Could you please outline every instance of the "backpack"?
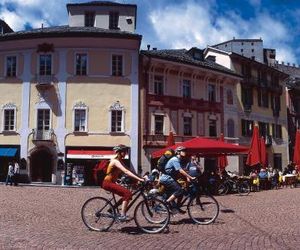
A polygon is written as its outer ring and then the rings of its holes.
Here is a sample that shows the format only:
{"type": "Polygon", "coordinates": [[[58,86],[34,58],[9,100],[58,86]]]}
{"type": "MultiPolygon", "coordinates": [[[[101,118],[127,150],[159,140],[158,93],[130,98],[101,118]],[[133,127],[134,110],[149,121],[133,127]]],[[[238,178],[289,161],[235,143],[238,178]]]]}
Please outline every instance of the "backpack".
{"type": "Polygon", "coordinates": [[[94,180],[96,184],[102,187],[103,181],[107,174],[108,164],[109,166],[110,160],[102,160],[98,162],[93,169],[93,174],[94,180]]]}
{"type": "Polygon", "coordinates": [[[173,152],[172,152],[168,150],[168,151],[165,152],[159,159],[157,163],[157,168],[160,172],[165,173],[165,168],[167,164],[168,161],[174,156],[173,152]]]}

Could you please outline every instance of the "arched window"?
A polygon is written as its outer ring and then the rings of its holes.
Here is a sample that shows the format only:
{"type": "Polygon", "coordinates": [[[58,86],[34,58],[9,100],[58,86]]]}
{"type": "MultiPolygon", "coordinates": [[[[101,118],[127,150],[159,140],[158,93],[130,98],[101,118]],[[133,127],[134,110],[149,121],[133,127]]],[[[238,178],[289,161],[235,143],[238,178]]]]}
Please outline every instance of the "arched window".
{"type": "Polygon", "coordinates": [[[233,120],[231,119],[230,118],[227,122],[227,136],[230,137],[235,137],[235,133],[234,128],[235,125],[233,120]]]}
{"type": "Polygon", "coordinates": [[[227,104],[229,105],[233,105],[233,94],[231,89],[227,89],[227,104]]]}

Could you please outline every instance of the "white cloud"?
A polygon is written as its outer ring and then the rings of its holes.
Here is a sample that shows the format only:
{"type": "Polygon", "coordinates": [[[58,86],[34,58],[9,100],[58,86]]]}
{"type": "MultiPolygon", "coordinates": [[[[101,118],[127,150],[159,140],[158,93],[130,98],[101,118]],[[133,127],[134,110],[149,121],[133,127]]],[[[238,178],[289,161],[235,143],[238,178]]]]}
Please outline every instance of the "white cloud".
{"type": "Polygon", "coordinates": [[[33,28],[37,28],[41,27],[42,22],[45,27],[52,25],[62,25],[67,23],[67,11],[65,5],[71,1],[65,0],[47,0],[49,1],[41,0],[0,0],[0,4],[3,6],[0,13],[0,18],[6,21],[13,30],[17,31],[25,29],[26,23],[29,23],[33,28]],[[14,10],[13,12],[8,10],[7,5],[13,6],[14,10]]]}
{"type": "MultiPolygon", "coordinates": [[[[282,22],[271,17],[271,14],[266,12],[262,13],[258,12],[255,17],[248,20],[242,18],[240,15],[233,11],[222,13],[215,12],[214,7],[209,1],[205,2],[205,6],[201,1],[201,5],[193,1],[189,1],[181,5],[169,5],[164,8],[157,10],[153,10],[149,15],[149,19],[152,24],[154,30],[158,41],[162,46],[172,48],[189,48],[195,46],[204,48],[208,45],[216,44],[234,38],[262,38],[264,42],[264,47],[273,48],[277,49],[277,58],[280,60],[297,62],[292,47],[288,46],[292,39],[290,29],[282,22]]],[[[147,39],[147,34],[143,37],[147,39]]],[[[260,1],[254,1],[258,3],[260,1]]]]}

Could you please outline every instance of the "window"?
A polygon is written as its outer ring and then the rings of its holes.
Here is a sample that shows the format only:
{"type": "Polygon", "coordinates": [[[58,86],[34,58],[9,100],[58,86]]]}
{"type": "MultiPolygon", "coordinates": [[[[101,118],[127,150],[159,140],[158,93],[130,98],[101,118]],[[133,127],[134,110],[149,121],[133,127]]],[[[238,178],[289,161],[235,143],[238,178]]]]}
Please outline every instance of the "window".
{"type": "Polygon", "coordinates": [[[186,98],[191,98],[191,82],[188,80],[183,80],[183,97],[186,98]]]}
{"type": "Polygon", "coordinates": [[[87,128],[86,124],[87,116],[86,108],[75,108],[74,111],[74,131],[79,132],[86,132],[87,128]]]}
{"type": "Polygon", "coordinates": [[[248,88],[246,88],[242,87],[241,89],[242,95],[242,102],[244,106],[251,106],[253,103],[253,98],[252,89],[248,88]]]}
{"type": "Polygon", "coordinates": [[[267,123],[262,122],[258,122],[259,128],[260,136],[263,136],[265,139],[267,135],[270,135],[269,130],[269,124],[267,123]]]}
{"type": "Polygon", "coordinates": [[[276,95],[277,96],[272,96],[271,98],[272,102],[272,106],[273,110],[277,110],[280,111],[281,109],[281,103],[280,96],[276,95]]]}
{"type": "Polygon", "coordinates": [[[112,55],[112,75],[115,76],[122,76],[123,74],[123,56],[121,55],[112,55]]]}
{"type": "Polygon", "coordinates": [[[122,121],[123,111],[121,110],[112,110],[111,113],[111,132],[122,132],[122,121]]]}
{"type": "Polygon", "coordinates": [[[187,136],[191,136],[192,134],[192,118],[190,117],[184,117],[183,119],[184,131],[184,135],[187,136]]]}
{"type": "Polygon", "coordinates": [[[229,137],[233,137],[231,138],[235,137],[235,134],[234,131],[235,133],[234,129],[235,131],[234,125],[235,127],[234,121],[231,119],[230,118],[227,122],[227,136],[229,137]]]}
{"type": "Polygon", "coordinates": [[[212,84],[208,84],[208,100],[211,102],[215,102],[216,100],[216,86],[212,84]]]}
{"type": "Polygon", "coordinates": [[[277,124],[272,124],[273,137],[275,138],[282,139],[282,126],[277,124]]]}
{"type": "Polygon", "coordinates": [[[164,115],[156,115],[154,116],[155,120],[155,134],[163,134],[164,122],[164,115]]]}
{"type": "Polygon", "coordinates": [[[253,121],[247,120],[242,119],[241,121],[242,129],[242,136],[250,137],[252,136],[253,126],[253,121]]]}
{"type": "Polygon", "coordinates": [[[257,91],[258,95],[258,106],[268,108],[269,106],[269,96],[267,91],[262,90],[258,89],[257,91]]]}
{"type": "Polygon", "coordinates": [[[227,93],[227,104],[229,105],[233,105],[233,94],[231,89],[228,89],[226,93],[227,93]]]}
{"type": "Polygon", "coordinates": [[[274,153],[273,159],[274,161],[274,168],[277,169],[282,170],[282,155],[277,153],[274,153]]]}
{"type": "Polygon", "coordinates": [[[209,136],[214,137],[218,136],[217,135],[217,133],[216,120],[209,120],[209,136]]]}
{"type": "Polygon", "coordinates": [[[15,131],[15,112],[16,112],[15,108],[6,108],[8,109],[4,109],[4,129],[2,130],[7,131],[15,131]]]}
{"type": "Polygon", "coordinates": [[[164,81],[163,76],[156,76],[158,75],[154,76],[154,93],[157,95],[164,95],[164,81]]]}
{"type": "Polygon", "coordinates": [[[51,54],[42,54],[44,55],[40,55],[39,60],[40,58],[39,63],[39,74],[42,75],[51,75],[52,63],[52,58],[51,54]]]}
{"type": "Polygon", "coordinates": [[[14,77],[16,76],[16,72],[17,62],[16,56],[9,56],[7,57],[6,58],[6,76],[9,77],[14,77]]]}
{"type": "Polygon", "coordinates": [[[125,131],[124,124],[124,120],[125,110],[124,106],[121,105],[119,101],[118,101],[111,105],[110,108],[110,131],[113,133],[122,133],[125,131]]]}
{"type": "Polygon", "coordinates": [[[76,75],[86,75],[87,73],[87,54],[76,54],[76,75]]]}
{"type": "Polygon", "coordinates": [[[39,109],[37,113],[38,118],[37,120],[37,124],[38,130],[45,131],[50,130],[50,110],[48,109],[39,109]]]}
{"type": "Polygon", "coordinates": [[[119,26],[119,13],[117,12],[110,12],[109,15],[109,29],[119,29],[118,24],[119,26]]]}
{"type": "Polygon", "coordinates": [[[85,15],[85,27],[94,27],[95,19],[95,12],[86,12],[85,15]]]}
{"type": "Polygon", "coordinates": [[[241,49],[241,52],[243,52],[243,49],[241,49]]]}
{"type": "Polygon", "coordinates": [[[253,54],[254,50],[254,49],[251,50],[253,54]]]}

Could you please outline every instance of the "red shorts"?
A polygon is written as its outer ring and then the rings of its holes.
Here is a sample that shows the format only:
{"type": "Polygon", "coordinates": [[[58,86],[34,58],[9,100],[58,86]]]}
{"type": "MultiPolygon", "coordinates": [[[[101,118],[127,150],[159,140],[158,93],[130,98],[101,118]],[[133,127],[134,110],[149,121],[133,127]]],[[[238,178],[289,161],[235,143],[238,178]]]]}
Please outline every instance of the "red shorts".
{"type": "Polygon", "coordinates": [[[132,196],[132,193],[127,189],[119,185],[109,181],[103,181],[102,188],[113,193],[118,195],[121,196],[123,201],[127,201],[131,200],[132,196]]]}

